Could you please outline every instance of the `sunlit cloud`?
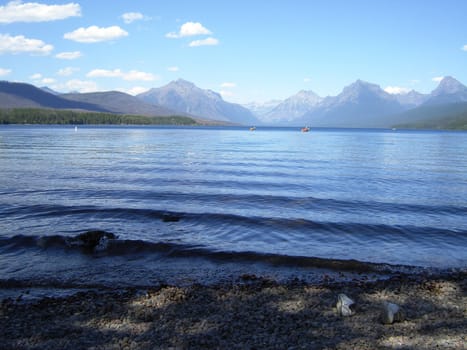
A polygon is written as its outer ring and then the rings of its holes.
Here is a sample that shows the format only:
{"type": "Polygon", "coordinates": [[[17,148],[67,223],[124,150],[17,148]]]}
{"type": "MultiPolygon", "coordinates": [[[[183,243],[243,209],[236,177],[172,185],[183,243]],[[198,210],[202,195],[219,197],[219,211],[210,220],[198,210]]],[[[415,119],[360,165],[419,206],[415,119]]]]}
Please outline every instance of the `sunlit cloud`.
{"type": "Polygon", "coordinates": [[[467,51],[467,45],[464,45],[462,48],[463,51],[467,51]]]}
{"type": "Polygon", "coordinates": [[[135,21],[142,20],[146,17],[142,14],[138,12],[127,12],[129,13],[124,13],[121,17],[126,24],[130,24],[135,21]]]}
{"type": "Polygon", "coordinates": [[[222,90],[219,92],[222,97],[230,97],[234,96],[234,93],[232,91],[226,90],[222,90]]]}
{"type": "Polygon", "coordinates": [[[33,80],[38,80],[42,78],[42,74],[38,73],[34,73],[36,74],[31,75],[29,78],[33,80]]]}
{"type": "Polygon", "coordinates": [[[113,26],[102,28],[94,25],[86,28],[83,27],[79,28],[74,31],[64,34],[64,38],[67,39],[82,43],[94,43],[113,40],[121,38],[128,36],[128,32],[127,32],[118,26],[113,26]]]}
{"type": "Polygon", "coordinates": [[[46,84],[47,85],[52,84],[56,82],[56,80],[52,78],[45,78],[40,81],[42,84],[46,84]]]}
{"type": "Polygon", "coordinates": [[[125,72],[120,69],[109,70],[103,69],[95,69],[86,74],[87,77],[98,78],[120,78],[124,80],[131,81],[153,81],[158,79],[158,76],[151,73],[143,72],[135,70],[131,70],[127,72],[125,72]]]}
{"type": "Polygon", "coordinates": [[[71,80],[70,80],[65,83],[65,86],[68,91],[76,91],[81,93],[94,92],[98,90],[97,85],[95,82],[91,81],[86,81],[75,79],[71,80]]]}
{"type": "Polygon", "coordinates": [[[74,74],[75,72],[79,71],[79,68],[75,67],[67,67],[60,69],[57,73],[57,75],[62,76],[70,76],[74,74]]]}
{"type": "Polygon", "coordinates": [[[200,35],[208,35],[212,34],[212,32],[203,26],[201,23],[197,22],[185,22],[180,28],[178,32],[171,32],[166,34],[167,39],[168,38],[179,38],[200,35]]]}
{"type": "Polygon", "coordinates": [[[433,76],[432,81],[437,82],[441,82],[444,78],[444,76],[437,76],[439,77],[434,77],[433,76]]]}
{"type": "Polygon", "coordinates": [[[28,77],[36,84],[43,84],[47,85],[52,84],[56,82],[56,80],[52,78],[44,77],[43,76],[41,73],[36,73],[28,77]]]}
{"type": "Polygon", "coordinates": [[[11,73],[13,71],[10,69],[0,68],[0,76],[5,76],[11,73]]]}
{"type": "Polygon", "coordinates": [[[403,87],[391,86],[389,86],[385,88],[384,91],[390,94],[406,94],[410,92],[411,90],[411,89],[403,87]]]}
{"type": "Polygon", "coordinates": [[[189,43],[189,47],[209,46],[215,46],[219,44],[219,40],[215,38],[209,37],[209,38],[198,40],[193,41],[189,43]]]}
{"type": "Polygon", "coordinates": [[[45,43],[41,40],[37,39],[33,39],[27,38],[21,35],[17,36],[11,36],[8,34],[0,34],[0,54],[14,54],[27,53],[33,55],[48,55],[53,50],[53,46],[45,43]]]}
{"type": "Polygon", "coordinates": [[[230,82],[225,82],[221,84],[220,87],[223,88],[235,88],[237,86],[236,83],[230,82]]]}
{"type": "Polygon", "coordinates": [[[78,58],[82,56],[81,52],[79,51],[74,51],[72,52],[64,52],[58,53],[55,57],[59,59],[69,60],[73,60],[78,58]]]}
{"type": "Polygon", "coordinates": [[[148,91],[149,89],[145,87],[136,86],[129,89],[125,89],[121,88],[116,90],[121,91],[131,95],[135,96],[144,92],[148,91]]]}
{"type": "Polygon", "coordinates": [[[179,67],[175,66],[170,66],[172,67],[168,67],[167,70],[171,72],[178,72],[180,70],[179,67]]]}
{"type": "Polygon", "coordinates": [[[70,3],[62,5],[51,5],[29,2],[31,3],[24,3],[21,1],[11,1],[4,6],[0,6],[0,23],[29,22],[41,22],[59,20],[65,19],[71,17],[81,16],[81,9],[79,4],[74,3],[70,3]]]}

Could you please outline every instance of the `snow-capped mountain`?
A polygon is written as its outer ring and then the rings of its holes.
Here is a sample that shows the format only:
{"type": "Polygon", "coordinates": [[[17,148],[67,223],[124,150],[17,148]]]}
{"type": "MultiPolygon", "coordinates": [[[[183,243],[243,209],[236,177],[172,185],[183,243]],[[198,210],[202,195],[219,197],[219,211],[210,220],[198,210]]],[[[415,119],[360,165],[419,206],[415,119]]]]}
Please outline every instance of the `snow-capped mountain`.
{"type": "Polygon", "coordinates": [[[288,98],[271,110],[271,111],[260,116],[261,121],[265,123],[276,123],[278,124],[291,122],[301,117],[305,114],[313,110],[322,100],[322,98],[312,91],[307,91],[303,90],[288,98]]]}
{"type": "Polygon", "coordinates": [[[402,112],[404,109],[394,96],[384,91],[379,85],[378,85],[359,80],[344,88],[340,94],[334,97],[327,97],[313,110],[305,114],[302,118],[304,124],[315,126],[344,127],[386,127],[389,121],[384,117],[402,112]]]}
{"type": "Polygon", "coordinates": [[[451,76],[447,76],[442,79],[436,89],[432,91],[429,98],[425,103],[429,105],[440,104],[452,103],[457,102],[463,102],[467,101],[467,87],[451,76]]]}
{"type": "Polygon", "coordinates": [[[230,103],[223,100],[220,94],[212,91],[199,88],[194,84],[185,80],[179,79],[159,88],[154,88],[136,96],[145,102],[171,109],[177,112],[184,113],[202,118],[242,124],[257,124],[258,121],[251,111],[238,104],[230,103]]]}

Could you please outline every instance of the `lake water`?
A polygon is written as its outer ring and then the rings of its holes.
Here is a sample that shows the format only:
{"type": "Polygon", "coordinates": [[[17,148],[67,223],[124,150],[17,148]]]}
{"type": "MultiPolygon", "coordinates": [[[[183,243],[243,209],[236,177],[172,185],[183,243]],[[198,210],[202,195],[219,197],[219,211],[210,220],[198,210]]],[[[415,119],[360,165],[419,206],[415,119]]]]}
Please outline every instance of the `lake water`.
{"type": "Polygon", "coordinates": [[[73,127],[27,126],[1,126],[0,134],[0,280],[31,281],[37,284],[94,285],[107,284],[144,285],[163,280],[209,280],[210,276],[267,270],[272,274],[305,275],[319,268],[331,267],[337,262],[345,269],[357,261],[372,266],[406,265],[434,269],[467,268],[467,133],[460,132],[318,129],[303,134],[299,129],[259,128],[253,132],[244,128],[80,127],[76,132],[73,127]],[[68,238],[89,230],[104,230],[116,234],[118,239],[110,241],[107,249],[97,252],[85,252],[69,244],[68,238]]]}

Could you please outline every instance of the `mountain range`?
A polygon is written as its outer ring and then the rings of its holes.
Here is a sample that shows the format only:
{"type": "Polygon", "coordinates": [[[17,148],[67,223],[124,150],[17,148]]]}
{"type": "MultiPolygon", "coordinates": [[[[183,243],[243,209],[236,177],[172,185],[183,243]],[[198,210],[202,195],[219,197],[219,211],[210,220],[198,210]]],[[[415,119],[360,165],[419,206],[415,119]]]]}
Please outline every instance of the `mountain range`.
{"type": "Polygon", "coordinates": [[[397,124],[409,124],[413,122],[423,122],[425,114],[437,120],[449,111],[459,113],[459,109],[467,107],[467,87],[452,77],[448,76],[441,80],[437,88],[429,94],[422,94],[413,90],[405,94],[389,94],[378,85],[359,80],[347,86],[336,96],[321,97],[312,91],[302,91],[282,101],[271,101],[265,104],[251,103],[243,106],[223,100],[222,96],[214,91],[202,89],[190,82],[180,79],[158,88],[154,88],[136,96],[114,91],[87,93],[77,93],[61,94],[47,88],[38,88],[29,84],[0,81],[0,108],[22,108],[26,107],[68,109],[154,116],[182,115],[229,124],[259,125],[301,126],[306,125],[314,127],[391,127],[397,124]],[[426,113],[430,109],[437,113],[426,113]]]}
{"type": "Polygon", "coordinates": [[[194,84],[183,79],[179,79],[159,88],[154,88],[136,96],[142,100],[153,105],[163,106],[178,112],[209,119],[242,124],[256,124],[260,121],[255,117],[251,111],[241,105],[227,102],[222,99],[221,95],[210,90],[204,90],[198,87],[194,84]]]}

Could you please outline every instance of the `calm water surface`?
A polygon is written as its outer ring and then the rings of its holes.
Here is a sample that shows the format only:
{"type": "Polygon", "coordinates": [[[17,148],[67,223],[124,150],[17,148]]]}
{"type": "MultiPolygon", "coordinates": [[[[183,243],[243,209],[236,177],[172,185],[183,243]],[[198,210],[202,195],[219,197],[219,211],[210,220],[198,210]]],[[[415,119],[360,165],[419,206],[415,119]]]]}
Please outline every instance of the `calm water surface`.
{"type": "Polygon", "coordinates": [[[307,258],[321,258],[329,261],[354,259],[362,262],[418,266],[433,268],[467,267],[467,133],[414,131],[336,130],[316,129],[304,134],[297,129],[257,129],[254,133],[242,128],[81,127],[75,132],[73,127],[2,126],[0,132],[0,279],[57,279],[74,282],[102,278],[155,278],[162,265],[167,274],[182,270],[180,261],[190,256],[189,272],[196,269],[196,258],[211,266],[236,263],[252,266],[273,261],[278,268],[306,265],[307,258]],[[84,254],[67,246],[65,238],[93,229],[110,231],[119,236],[106,253],[84,254]]]}

